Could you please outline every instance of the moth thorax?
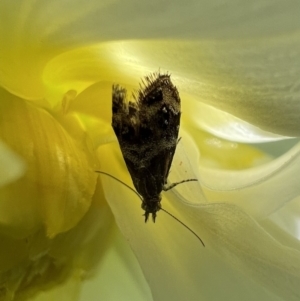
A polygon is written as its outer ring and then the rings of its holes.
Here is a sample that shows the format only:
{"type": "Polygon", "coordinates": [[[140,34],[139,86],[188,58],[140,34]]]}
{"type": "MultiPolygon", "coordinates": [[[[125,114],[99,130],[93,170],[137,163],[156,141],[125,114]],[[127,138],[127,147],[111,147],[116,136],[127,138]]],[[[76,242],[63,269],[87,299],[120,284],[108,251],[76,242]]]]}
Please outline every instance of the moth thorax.
{"type": "Polygon", "coordinates": [[[143,199],[141,207],[145,212],[144,217],[145,215],[145,221],[146,223],[148,219],[150,214],[152,214],[153,223],[154,221],[155,223],[156,216],[156,212],[160,210],[161,208],[161,203],[160,205],[161,200],[161,196],[159,194],[157,197],[151,198],[143,199]]]}

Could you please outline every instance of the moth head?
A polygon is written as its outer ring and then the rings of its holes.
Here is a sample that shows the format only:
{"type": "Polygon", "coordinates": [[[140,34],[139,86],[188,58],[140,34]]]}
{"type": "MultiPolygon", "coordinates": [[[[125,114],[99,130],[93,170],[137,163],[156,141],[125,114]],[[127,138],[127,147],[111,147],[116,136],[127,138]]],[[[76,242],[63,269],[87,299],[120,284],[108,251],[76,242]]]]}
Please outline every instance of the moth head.
{"type": "Polygon", "coordinates": [[[156,212],[160,210],[161,208],[161,203],[160,205],[161,197],[159,196],[156,198],[143,200],[142,204],[141,206],[144,211],[145,209],[145,215],[144,213],[145,218],[145,222],[147,222],[148,219],[150,214],[152,214],[152,218],[153,222],[155,222],[156,216],[156,212]]]}

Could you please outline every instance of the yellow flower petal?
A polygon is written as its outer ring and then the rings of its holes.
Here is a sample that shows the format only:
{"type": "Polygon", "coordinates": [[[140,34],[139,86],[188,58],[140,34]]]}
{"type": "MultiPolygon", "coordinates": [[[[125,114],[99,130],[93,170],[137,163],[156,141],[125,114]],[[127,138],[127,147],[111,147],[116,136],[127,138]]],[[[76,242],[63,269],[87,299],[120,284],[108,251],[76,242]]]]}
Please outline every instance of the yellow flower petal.
{"type": "MultiPolygon", "coordinates": [[[[243,1],[239,3],[229,1],[226,6],[222,5],[217,9],[209,4],[194,2],[184,6],[180,1],[172,2],[172,9],[165,9],[162,14],[157,14],[156,5],[146,3],[136,6],[134,1],[130,1],[125,4],[120,1],[92,1],[87,5],[78,0],[70,7],[69,3],[55,0],[51,3],[19,1],[1,3],[1,45],[0,62],[1,68],[0,83],[13,93],[32,99],[42,98],[49,93],[48,84],[41,81],[45,66],[53,58],[69,49],[107,40],[122,40],[124,41],[110,44],[106,50],[93,53],[91,63],[97,55],[103,66],[103,71],[107,73],[106,81],[113,75],[113,81],[120,81],[119,73],[141,77],[150,70],[161,68],[172,72],[181,91],[191,95],[196,99],[226,111],[266,131],[287,136],[299,136],[299,106],[297,89],[293,85],[298,81],[299,65],[297,50],[300,46],[297,31],[299,27],[298,6],[293,0],[282,3],[267,2],[263,7],[243,1]],[[137,37],[143,37],[143,41],[127,41],[137,37]],[[244,20],[236,26],[235,21],[244,20]],[[33,12],[39,17],[32,18],[33,12]],[[194,39],[186,42],[186,37],[194,39]],[[111,69],[106,67],[113,63],[111,69]],[[169,40],[162,41],[165,36],[169,40]],[[179,15],[181,22],[177,22],[179,15]]],[[[83,83],[92,82],[96,75],[91,68],[91,73],[83,75],[78,86],[81,93],[83,83]]],[[[73,75],[74,70],[67,60],[69,75],[73,75]]],[[[60,82],[58,89],[67,84],[60,82]]],[[[60,68],[57,69],[58,78],[60,78],[60,68]]],[[[85,61],[79,57],[78,64],[85,61]]]]}
{"type": "MultiPolygon", "coordinates": [[[[80,92],[94,81],[101,81],[103,85],[113,82],[130,85],[135,84],[136,79],[160,67],[162,71],[170,71],[183,99],[192,100],[205,103],[230,113],[232,122],[236,121],[237,117],[256,126],[247,128],[255,133],[249,132],[248,136],[259,134],[263,139],[274,138],[279,138],[277,135],[298,136],[300,127],[299,120],[300,108],[297,91],[289,88],[291,83],[296,82],[298,73],[295,66],[300,66],[297,60],[298,56],[294,56],[290,59],[289,52],[292,48],[297,48],[299,39],[295,36],[289,36],[271,40],[268,45],[262,40],[246,41],[194,41],[172,40],[164,41],[154,40],[148,41],[125,41],[105,43],[71,51],[58,56],[47,65],[44,76],[48,91],[57,91],[51,97],[57,101],[62,93],[77,86],[80,92]],[[272,57],[281,52],[286,53],[276,60],[265,61],[265,57],[272,57]],[[286,74],[287,69],[295,71],[286,74]]],[[[182,117],[195,121],[201,118],[200,105],[193,110],[187,110],[188,114],[182,117]]],[[[216,121],[214,126],[210,124],[211,131],[220,126],[216,121]]]]}
{"type": "Polygon", "coordinates": [[[81,278],[80,279],[79,271],[77,276],[76,273],[68,278],[66,282],[60,283],[58,284],[50,290],[41,291],[40,293],[30,298],[31,301],[49,301],[58,300],[71,301],[78,300],[80,293],[81,278]]]}
{"type": "Polygon", "coordinates": [[[0,6],[0,11],[1,15],[0,20],[1,24],[0,39],[1,48],[0,53],[0,63],[1,67],[0,80],[1,85],[16,95],[29,99],[38,99],[45,96],[44,84],[42,80],[42,75],[45,65],[51,58],[64,51],[76,42],[73,40],[68,40],[69,35],[68,28],[82,27],[78,21],[85,17],[89,19],[91,14],[108,4],[104,2],[93,1],[83,5],[79,0],[76,5],[71,4],[67,1],[54,1],[50,3],[43,1],[22,1],[18,0],[14,2],[1,1],[0,6]]]}
{"type": "MultiPolygon", "coordinates": [[[[74,260],[76,268],[64,261],[72,253],[69,244],[76,247],[76,237],[86,237],[76,226],[88,207],[95,187],[94,158],[82,126],[87,129],[96,146],[113,140],[109,131],[110,116],[107,110],[110,100],[108,87],[114,82],[135,86],[137,78],[160,68],[171,71],[185,103],[191,98],[232,114],[226,122],[238,121],[250,132],[245,136],[229,126],[220,129],[216,109],[206,129],[220,137],[237,140],[258,141],[281,138],[277,135],[299,136],[299,98],[297,86],[299,71],[299,5],[291,0],[280,3],[268,2],[227,1],[226,5],[201,1],[160,3],[128,1],[73,1],[26,1],[0,2],[0,84],[15,95],[41,103],[44,98],[51,104],[52,114],[25,101],[23,109],[17,108],[18,118],[9,129],[7,113],[3,120],[5,136],[3,140],[13,152],[22,156],[30,168],[23,178],[7,178],[5,187],[1,188],[0,194],[2,205],[0,216],[0,234],[24,237],[30,233],[35,237],[29,240],[36,252],[27,254],[25,240],[2,239],[10,249],[21,248],[10,258],[3,254],[2,268],[13,269],[1,275],[1,293],[8,289],[5,299],[12,299],[19,288],[33,286],[37,292],[36,275],[43,274],[45,282],[60,275],[60,271],[51,274],[51,266],[73,270],[76,279],[77,266],[89,266],[88,252],[74,260]],[[45,222],[49,234],[57,239],[48,255],[49,239],[41,232],[34,232],[45,222]],[[26,147],[33,145],[37,157],[29,156],[26,147]],[[24,121],[29,115],[29,121],[36,120],[38,126],[31,126],[24,121]],[[23,127],[24,137],[19,135],[18,125],[23,127]],[[74,50],[79,46],[93,45],[97,46],[74,50]],[[88,92],[84,89],[98,81],[88,92]],[[97,112],[97,98],[102,102],[97,112]],[[31,137],[31,131],[42,137],[31,137]],[[68,233],[76,227],[79,233],[68,233]],[[122,41],[115,43],[102,43],[115,40],[122,41]],[[85,101],[90,94],[95,98],[85,101]],[[59,188],[53,194],[51,187],[59,188]],[[41,260],[29,261],[41,256],[41,260]],[[144,41],[129,41],[138,38],[144,41]],[[81,112],[76,117],[72,112],[81,112]],[[60,111],[62,98],[64,103],[60,111]]],[[[166,216],[159,214],[159,219],[164,226],[145,225],[132,211],[142,211],[126,202],[130,195],[122,194],[123,203],[119,207],[120,191],[109,186],[106,192],[118,222],[137,255],[155,299],[190,300],[209,299],[251,300],[258,299],[266,301],[277,299],[298,300],[299,258],[297,240],[290,249],[282,247],[288,235],[278,236],[274,222],[268,229],[269,233],[226,199],[223,204],[207,203],[201,199],[210,192],[200,190],[199,198],[202,205],[191,209],[187,204],[170,207],[183,221],[192,225],[214,249],[197,252],[198,244],[185,240],[187,233],[186,229],[174,226],[166,216]]],[[[249,147],[238,146],[238,151],[234,152],[234,143],[219,140],[224,158],[212,145],[202,145],[202,154],[207,163],[219,168],[247,168],[270,158],[249,147]]],[[[277,187],[273,184],[290,175],[297,177],[289,164],[274,162],[274,166],[282,167],[283,173],[276,178],[270,163],[262,172],[270,176],[270,182],[260,176],[257,170],[246,171],[246,185],[259,178],[259,189],[243,189],[241,198],[251,200],[256,193],[271,189],[278,206],[283,189],[276,195],[277,187]]],[[[234,185],[226,180],[236,180],[235,187],[242,188],[243,180],[237,171],[232,174],[218,170],[219,187],[234,185]]],[[[196,128],[203,128],[201,106],[183,113],[183,123],[191,121],[196,128]]],[[[111,148],[101,159],[103,167],[117,167],[112,158],[111,148]]],[[[297,191],[292,180],[288,199],[297,191]]],[[[211,175],[202,169],[201,174],[208,180],[211,175]]],[[[230,195],[221,193],[217,197],[230,195]]],[[[8,97],[11,104],[16,102],[8,97]]],[[[43,108],[51,108],[47,103],[43,108]]],[[[168,209],[168,201],[163,204],[168,209]]],[[[72,290],[67,290],[69,297],[72,290]]]]}
{"type": "Polygon", "coordinates": [[[0,140],[0,167],[1,165],[0,174],[0,187],[14,181],[19,178],[24,174],[26,167],[24,160],[19,156],[12,151],[0,140]]]}
{"type": "Polygon", "coordinates": [[[83,280],[92,276],[95,269],[101,262],[103,255],[111,241],[113,235],[111,230],[112,222],[112,215],[104,198],[101,185],[97,185],[93,200],[90,209],[78,223],[78,224],[68,231],[57,235],[54,239],[50,239],[46,236],[43,228],[23,239],[14,239],[0,233],[1,246],[0,251],[0,299],[7,300],[54,300],[60,292],[62,297],[66,294],[70,300],[77,300],[80,293],[80,285],[83,280]]]}
{"type": "Polygon", "coordinates": [[[199,162],[202,167],[232,170],[241,170],[268,162],[273,158],[251,145],[244,144],[226,140],[216,137],[206,132],[191,126],[185,126],[181,135],[187,135],[182,142],[184,145],[190,142],[193,137],[198,137],[191,144],[194,149],[189,156],[194,159],[199,157],[199,162]]]}
{"type": "Polygon", "coordinates": [[[0,109],[1,113],[0,136],[15,152],[25,160],[28,167],[26,174],[20,179],[6,186],[1,189],[1,232],[21,237],[25,236],[40,227],[41,223],[45,224],[48,236],[52,237],[73,227],[79,221],[89,208],[96,182],[95,161],[92,148],[89,144],[88,139],[77,141],[71,137],[65,129],[48,112],[2,90],[1,95],[0,109]]]}

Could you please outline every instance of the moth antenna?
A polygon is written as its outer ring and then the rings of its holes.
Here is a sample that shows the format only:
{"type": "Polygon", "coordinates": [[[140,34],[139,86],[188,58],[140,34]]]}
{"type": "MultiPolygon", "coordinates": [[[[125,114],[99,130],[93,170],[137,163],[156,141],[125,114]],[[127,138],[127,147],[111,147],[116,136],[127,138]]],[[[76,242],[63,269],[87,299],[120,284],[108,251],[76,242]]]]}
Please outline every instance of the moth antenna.
{"type": "MultiPolygon", "coordinates": [[[[160,208],[160,209],[178,222],[188,230],[195,236],[196,236],[203,246],[205,247],[205,245],[202,239],[190,228],[179,219],[175,216],[166,210],[162,208],[160,208]]],[[[108,176],[122,184],[133,192],[143,201],[142,197],[131,187],[122,181],[117,178],[113,176],[108,173],[101,171],[95,171],[95,172],[108,176]]],[[[188,179],[190,180],[185,180],[177,183],[173,183],[176,185],[188,181],[195,181],[195,179],[188,179]]],[[[146,215],[146,219],[148,218],[146,215]]],[[[166,189],[169,190],[170,188],[166,189]]],[[[174,187],[173,185],[172,187],[174,187]]]]}
{"type": "Polygon", "coordinates": [[[112,178],[122,184],[133,192],[143,201],[142,197],[131,187],[122,181],[115,177],[105,172],[101,171],[95,171],[95,172],[106,175],[107,176],[112,178]]]}
{"type": "Polygon", "coordinates": [[[196,236],[203,246],[204,248],[205,246],[205,245],[202,239],[190,228],[179,219],[175,216],[166,210],[162,208],[159,210],[161,210],[167,214],[178,222],[188,230],[195,236],[196,236]]]}

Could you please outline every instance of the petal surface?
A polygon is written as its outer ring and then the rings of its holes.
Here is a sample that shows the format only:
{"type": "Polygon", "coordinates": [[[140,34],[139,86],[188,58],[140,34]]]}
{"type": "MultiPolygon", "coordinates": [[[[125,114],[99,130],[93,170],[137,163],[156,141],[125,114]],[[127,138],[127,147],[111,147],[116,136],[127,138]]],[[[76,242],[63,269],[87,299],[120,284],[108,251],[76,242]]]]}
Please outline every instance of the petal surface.
{"type": "MultiPolygon", "coordinates": [[[[206,245],[204,249],[198,240],[182,226],[163,213],[159,212],[156,224],[145,224],[141,215],[140,200],[131,192],[120,184],[103,176],[107,198],[121,230],[131,245],[139,261],[150,286],[155,300],[182,300],[187,298],[191,300],[199,300],[199,295],[202,300],[217,300],[221,298],[236,300],[251,300],[255,299],[266,300],[297,300],[300,295],[298,283],[300,275],[300,255],[298,250],[285,247],[278,241],[273,238],[249,216],[236,206],[225,203],[206,204],[190,206],[179,201],[172,192],[163,195],[163,207],[176,216],[200,235],[206,245]],[[216,291],[216,287],[223,288],[216,291]]],[[[111,147],[100,147],[100,156],[120,156],[119,151],[111,147]]],[[[130,184],[130,180],[118,166],[118,161],[114,161],[113,169],[125,182],[130,184]]],[[[102,162],[102,169],[112,171],[111,165],[102,162]]]]}
{"type": "MultiPolygon", "coordinates": [[[[94,171],[96,163],[90,143],[88,139],[76,141],[50,113],[1,89],[1,96],[0,109],[1,113],[0,130],[0,136],[14,152],[15,152],[26,162],[27,170],[23,177],[1,188],[1,230],[10,235],[25,236],[39,228],[43,222],[47,229],[47,234],[52,237],[73,227],[79,221],[89,208],[94,191],[97,177],[94,171]]],[[[77,133],[82,131],[77,123],[77,133]]],[[[74,128],[76,123],[72,122],[74,128]]]]}

